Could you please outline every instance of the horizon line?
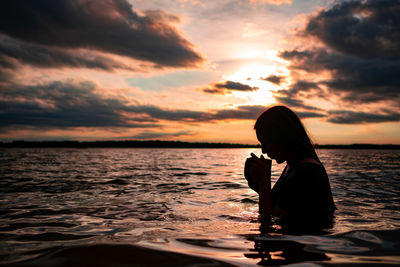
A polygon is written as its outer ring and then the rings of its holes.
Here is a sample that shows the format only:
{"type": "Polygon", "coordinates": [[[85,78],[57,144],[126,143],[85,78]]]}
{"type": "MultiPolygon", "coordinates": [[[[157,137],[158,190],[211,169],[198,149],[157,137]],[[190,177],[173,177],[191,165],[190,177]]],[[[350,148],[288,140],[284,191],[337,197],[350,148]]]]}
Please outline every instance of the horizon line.
{"type": "MultiPolygon", "coordinates": [[[[96,140],[92,141],[70,140],[22,140],[0,141],[0,147],[46,147],[102,147],[106,148],[119,147],[135,147],[140,148],[138,147],[171,148],[186,148],[184,147],[191,148],[259,148],[261,144],[247,144],[223,142],[194,142],[175,140],[128,140],[96,140]]],[[[342,144],[321,144],[315,143],[314,148],[343,148],[366,149],[374,149],[378,148],[389,149],[400,149],[400,144],[382,144],[364,143],[342,144]]]]}

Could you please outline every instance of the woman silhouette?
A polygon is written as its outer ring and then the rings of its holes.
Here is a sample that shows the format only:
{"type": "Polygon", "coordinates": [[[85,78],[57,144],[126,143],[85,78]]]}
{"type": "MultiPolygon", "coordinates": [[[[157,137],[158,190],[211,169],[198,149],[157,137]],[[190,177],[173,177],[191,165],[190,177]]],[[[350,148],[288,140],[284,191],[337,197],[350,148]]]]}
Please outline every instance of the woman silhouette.
{"type": "Polygon", "coordinates": [[[245,169],[245,175],[250,187],[259,194],[259,211],[262,218],[269,220],[271,215],[279,216],[286,225],[293,225],[304,228],[327,227],[331,225],[335,208],[328,177],[324,167],[320,161],[308,136],[305,129],[297,115],[291,110],[284,106],[274,106],[267,110],[258,117],[254,127],[258,139],[261,145],[262,151],[278,163],[286,162],[286,167],[271,191],[271,160],[266,159],[262,156],[259,158],[253,154],[246,160],[245,169]]]}

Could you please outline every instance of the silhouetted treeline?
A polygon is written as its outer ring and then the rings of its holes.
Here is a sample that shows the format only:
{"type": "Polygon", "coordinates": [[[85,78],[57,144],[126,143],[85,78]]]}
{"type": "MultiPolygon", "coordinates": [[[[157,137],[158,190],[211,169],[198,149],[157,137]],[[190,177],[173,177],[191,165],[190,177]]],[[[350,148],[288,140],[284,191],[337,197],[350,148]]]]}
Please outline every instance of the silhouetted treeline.
{"type": "MultiPolygon", "coordinates": [[[[153,140],[149,141],[129,140],[124,141],[22,141],[0,142],[0,147],[19,148],[47,148],[92,148],[259,148],[260,145],[241,144],[221,143],[197,142],[169,141],[153,140]]],[[[324,149],[400,149],[400,145],[386,144],[383,145],[369,144],[333,145],[330,144],[326,145],[322,145],[316,144],[314,147],[324,149]]]]}
{"type": "Polygon", "coordinates": [[[220,143],[194,142],[170,141],[162,141],[158,140],[146,141],[141,141],[131,140],[129,141],[13,141],[9,143],[4,142],[0,142],[0,147],[31,147],[35,148],[44,147],[67,148],[254,148],[259,146],[255,145],[240,144],[220,143]]]}
{"type": "Polygon", "coordinates": [[[376,144],[359,144],[339,145],[334,145],[330,144],[322,145],[316,144],[315,146],[316,148],[329,149],[382,149],[380,150],[389,149],[400,149],[400,145],[388,144],[384,144],[380,145],[376,144]]]}

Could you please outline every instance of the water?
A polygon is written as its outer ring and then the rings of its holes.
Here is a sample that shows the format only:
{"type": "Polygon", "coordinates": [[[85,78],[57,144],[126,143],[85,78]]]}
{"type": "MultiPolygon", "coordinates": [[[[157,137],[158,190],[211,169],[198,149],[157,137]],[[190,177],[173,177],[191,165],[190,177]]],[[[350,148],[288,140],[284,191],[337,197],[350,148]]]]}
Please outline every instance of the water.
{"type": "MultiPolygon", "coordinates": [[[[352,263],[357,264],[400,265],[399,247],[400,233],[400,193],[400,150],[319,150],[318,153],[328,172],[337,209],[335,226],[322,235],[287,235],[277,233],[261,234],[259,229],[257,195],[248,188],[243,176],[244,159],[252,152],[259,154],[257,149],[47,149],[0,149],[0,264],[13,264],[21,266],[86,265],[108,266],[131,265],[159,266],[161,261],[164,266],[186,265],[191,266],[245,266],[299,263],[319,265],[352,263]]],[[[284,166],[273,164],[272,173],[272,183],[276,182],[284,166]]]]}

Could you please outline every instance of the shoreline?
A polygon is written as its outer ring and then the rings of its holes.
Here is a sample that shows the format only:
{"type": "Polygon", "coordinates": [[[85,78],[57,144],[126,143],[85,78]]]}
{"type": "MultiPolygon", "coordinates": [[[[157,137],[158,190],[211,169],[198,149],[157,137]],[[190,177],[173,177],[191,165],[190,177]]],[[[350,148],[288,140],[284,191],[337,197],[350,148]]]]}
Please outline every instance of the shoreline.
{"type": "MultiPolygon", "coordinates": [[[[169,141],[154,140],[150,141],[127,140],[123,141],[46,141],[29,141],[17,140],[19,141],[4,142],[0,142],[0,148],[260,148],[260,145],[226,143],[197,142],[169,141]]],[[[396,150],[400,149],[400,144],[349,144],[345,145],[341,144],[316,144],[314,148],[321,149],[365,149],[396,150]]]]}

